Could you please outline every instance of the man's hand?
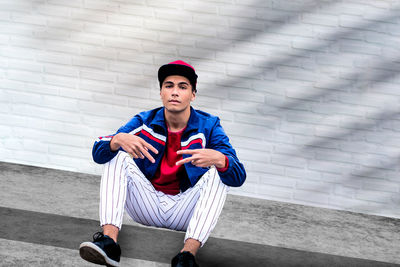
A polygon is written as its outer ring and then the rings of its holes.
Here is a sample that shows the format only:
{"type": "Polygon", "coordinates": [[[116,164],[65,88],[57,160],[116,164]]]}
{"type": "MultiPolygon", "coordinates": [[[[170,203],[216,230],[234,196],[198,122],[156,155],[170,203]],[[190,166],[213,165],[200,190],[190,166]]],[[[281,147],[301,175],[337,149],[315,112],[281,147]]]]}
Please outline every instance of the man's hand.
{"type": "Polygon", "coordinates": [[[139,158],[144,159],[145,156],[148,159],[153,163],[155,163],[154,159],[148,151],[149,149],[156,154],[158,154],[158,152],[152,145],[148,143],[138,136],[126,133],[119,133],[113,137],[110,143],[110,147],[112,151],[117,151],[121,147],[129,154],[135,159],[139,158]]]}
{"type": "Polygon", "coordinates": [[[190,162],[194,165],[198,167],[209,167],[213,165],[217,167],[218,168],[224,168],[226,164],[226,162],[225,155],[220,152],[216,150],[210,149],[188,149],[186,150],[181,150],[177,151],[178,156],[179,155],[185,154],[192,155],[189,157],[181,160],[177,162],[176,161],[176,165],[181,165],[190,162]]]}

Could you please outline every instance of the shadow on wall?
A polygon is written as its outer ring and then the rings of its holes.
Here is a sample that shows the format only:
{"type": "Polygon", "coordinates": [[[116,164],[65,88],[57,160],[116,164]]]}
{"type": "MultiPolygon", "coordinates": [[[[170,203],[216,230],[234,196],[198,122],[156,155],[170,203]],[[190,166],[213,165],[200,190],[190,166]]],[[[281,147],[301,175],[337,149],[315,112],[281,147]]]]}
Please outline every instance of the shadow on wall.
{"type": "MultiPolygon", "coordinates": [[[[136,36],[112,39],[102,48],[128,51],[132,58],[136,55],[144,60],[137,59],[139,65],[150,65],[137,74],[142,77],[156,71],[160,62],[178,57],[189,61],[200,69],[211,62],[239,54],[244,54],[249,46],[248,59],[240,63],[227,63],[234,65],[233,75],[219,74],[205,82],[228,90],[229,101],[236,100],[232,95],[236,91],[248,92],[248,100],[245,93],[241,102],[245,102],[249,115],[260,119],[259,128],[272,129],[279,140],[283,123],[287,129],[282,132],[306,137],[307,141],[292,145],[289,150],[272,139],[263,138],[262,142],[269,143],[280,150],[285,162],[297,157],[304,158],[308,161],[340,162],[348,164],[349,168],[337,169],[337,165],[325,165],[329,169],[317,171],[342,175],[343,178],[335,183],[342,186],[350,185],[354,193],[363,189],[367,177],[385,180],[389,172],[399,172],[399,154],[385,155],[385,147],[390,147],[397,140],[384,137],[392,132],[383,126],[389,121],[398,121],[399,99],[388,100],[388,105],[380,107],[367,102],[371,99],[365,95],[373,88],[379,87],[382,82],[388,82],[398,77],[400,70],[400,57],[393,58],[393,52],[383,53],[386,48],[399,52],[397,46],[374,44],[378,49],[360,53],[351,47],[361,34],[371,32],[381,24],[389,23],[398,24],[399,12],[395,10],[382,10],[382,13],[370,20],[361,19],[354,27],[321,27],[313,25],[314,32],[302,39],[302,43],[296,44],[296,28],[301,36],[302,15],[345,5],[339,1],[264,1],[258,0],[247,6],[234,7],[239,18],[226,16],[226,24],[214,27],[214,35],[208,33],[201,35],[202,29],[209,28],[212,22],[205,17],[194,22],[191,9],[175,10],[193,19],[188,24],[199,30],[200,35],[197,40],[191,41],[190,36],[176,29],[176,23],[163,19],[163,28],[170,26],[171,30],[160,41],[157,34],[158,28],[140,24],[144,34],[155,34],[156,37],[141,38],[140,33],[136,36]],[[352,155],[347,160],[339,158],[343,152],[342,148],[355,142],[367,142],[366,134],[382,135],[380,140],[372,141],[372,146],[376,151],[364,149],[364,153],[370,153],[371,160],[361,153],[346,151],[352,155]],[[291,121],[287,116],[292,112],[297,112],[299,116],[319,115],[299,122],[308,125],[315,129],[313,133],[301,133],[294,130],[298,122],[291,121]],[[316,128],[321,125],[334,129],[329,134],[316,135],[316,128]],[[283,32],[286,37],[273,43],[267,41],[271,36],[283,32]],[[354,99],[354,109],[348,109],[349,103],[347,98],[362,98],[358,104],[354,99]],[[263,99],[262,103],[254,102],[250,94],[256,92],[263,99]],[[251,48],[253,43],[258,43],[257,49],[265,45],[265,49],[252,54],[251,48]],[[261,117],[270,116],[269,125],[262,125],[261,117]],[[369,161],[380,161],[385,157],[387,161],[380,164],[370,164],[369,161]],[[322,150],[325,159],[316,158],[322,150]],[[357,61],[366,62],[365,66],[353,63],[357,61]],[[140,57],[149,53],[156,54],[148,57],[140,57]],[[148,59],[153,60],[152,64],[145,64],[148,59]],[[182,40],[182,46],[175,40],[182,40]],[[179,49],[189,49],[185,53],[179,49]],[[362,110],[363,106],[367,106],[366,111],[362,110]],[[153,47],[146,49],[146,44],[153,47]]],[[[121,14],[121,7],[111,0],[99,3],[97,9],[85,9],[80,13],[74,13],[63,21],[54,24],[39,36],[41,40],[75,41],[86,28],[72,29],[67,23],[74,21],[84,21],[101,13],[106,16],[110,14],[116,15],[121,14]],[[67,34],[59,36],[55,29],[64,29],[67,34]]],[[[320,183],[320,185],[310,189],[311,192],[329,192],[334,195],[335,186],[329,183],[320,183]]],[[[105,60],[122,66],[135,65],[133,61],[126,61],[116,54],[114,58],[105,60]]],[[[208,87],[199,89],[199,95],[213,95],[214,87],[208,87]]],[[[232,120],[251,130],[253,126],[252,122],[236,121],[236,113],[232,120]]],[[[102,58],[102,54],[94,49],[84,56],[102,58]]],[[[153,7],[147,6],[148,19],[156,19],[153,7]]],[[[132,76],[123,83],[134,86],[137,82],[132,76]]],[[[218,19],[223,18],[217,12],[208,17],[218,19]]],[[[219,102],[219,110],[226,100],[221,98],[219,102]]],[[[102,27],[104,23],[92,21],[102,27]]],[[[224,7],[220,5],[220,11],[224,12],[224,7]]],[[[118,78],[113,84],[119,84],[118,78]]],[[[376,206],[375,211],[382,207],[376,206]]],[[[40,10],[39,4],[35,9],[40,10]]],[[[311,167],[307,165],[304,170],[311,167]]]]}

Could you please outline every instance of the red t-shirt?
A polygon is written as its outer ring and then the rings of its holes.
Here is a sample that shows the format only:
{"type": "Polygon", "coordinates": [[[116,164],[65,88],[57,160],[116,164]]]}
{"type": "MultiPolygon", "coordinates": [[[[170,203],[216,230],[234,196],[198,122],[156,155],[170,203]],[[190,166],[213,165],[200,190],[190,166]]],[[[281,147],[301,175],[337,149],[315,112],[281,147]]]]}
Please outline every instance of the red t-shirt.
{"type": "MultiPolygon", "coordinates": [[[[182,155],[178,155],[176,152],[181,149],[181,138],[183,133],[186,127],[178,132],[171,132],[168,128],[168,135],[165,152],[162,159],[159,167],[151,181],[152,184],[156,190],[163,192],[166,194],[175,195],[180,193],[180,180],[187,177],[186,171],[184,165],[177,166],[176,162],[182,159],[182,155]]],[[[221,169],[217,168],[218,172],[224,172],[228,169],[229,163],[228,159],[225,155],[226,162],[225,167],[221,169]]]]}
{"type": "Polygon", "coordinates": [[[181,139],[183,132],[185,128],[177,132],[171,132],[168,128],[168,136],[166,145],[166,149],[162,159],[160,165],[151,182],[156,190],[164,192],[166,194],[175,195],[180,193],[180,178],[187,174],[184,165],[177,166],[176,162],[182,159],[182,155],[178,155],[176,152],[181,149],[181,139]]]}

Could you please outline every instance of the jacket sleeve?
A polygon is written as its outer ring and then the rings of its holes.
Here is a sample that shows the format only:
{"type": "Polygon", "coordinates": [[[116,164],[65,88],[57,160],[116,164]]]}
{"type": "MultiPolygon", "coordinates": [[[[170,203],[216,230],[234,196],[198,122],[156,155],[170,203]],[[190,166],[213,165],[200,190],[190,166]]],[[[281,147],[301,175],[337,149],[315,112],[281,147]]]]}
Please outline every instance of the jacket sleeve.
{"type": "Polygon", "coordinates": [[[142,125],[142,121],[141,116],[137,115],[131,119],[127,124],[119,128],[117,132],[111,135],[105,136],[101,136],[97,138],[93,146],[92,152],[92,156],[94,161],[99,164],[103,164],[109,161],[115,157],[118,153],[118,151],[111,151],[110,144],[111,140],[116,134],[121,133],[129,133],[133,131],[142,125]]]}
{"type": "Polygon", "coordinates": [[[210,140],[208,144],[208,148],[217,150],[224,154],[228,159],[228,166],[227,170],[219,173],[222,182],[228,186],[237,187],[241,186],[244,182],[246,178],[246,173],[243,165],[238,159],[235,151],[230,143],[228,138],[220,124],[220,120],[218,118],[211,132],[210,136],[210,140]]]}

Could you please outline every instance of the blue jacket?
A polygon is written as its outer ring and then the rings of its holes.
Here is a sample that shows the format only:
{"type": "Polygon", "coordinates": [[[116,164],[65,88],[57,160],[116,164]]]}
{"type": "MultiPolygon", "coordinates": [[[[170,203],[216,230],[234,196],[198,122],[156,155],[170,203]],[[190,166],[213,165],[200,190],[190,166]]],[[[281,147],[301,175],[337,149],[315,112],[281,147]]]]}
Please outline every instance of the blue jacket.
{"type": "MultiPolygon", "coordinates": [[[[209,148],[222,152],[228,159],[228,169],[223,172],[219,172],[220,178],[223,183],[229,186],[237,187],[242,185],[246,178],[246,173],[243,164],[239,162],[235,151],[229,142],[229,139],[220,124],[219,118],[199,110],[196,110],[191,107],[191,112],[188,124],[182,135],[181,144],[182,149],[192,149],[209,148]]],[[[149,111],[142,112],[133,117],[126,125],[119,128],[117,132],[113,135],[100,137],[95,141],[92,152],[93,158],[96,163],[102,164],[107,162],[117,155],[118,151],[112,152],[110,148],[110,142],[113,136],[121,132],[135,134],[142,138],[153,146],[158,150],[158,154],[149,151],[155,160],[155,163],[151,163],[147,158],[141,159],[134,159],[138,167],[149,180],[154,176],[164,154],[168,134],[164,116],[164,108],[160,107],[149,111]]],[[[180,188],[183,192],[189,187],[194,186],[203,174],[208,171],[208,168],[197,167],[189,163],[184,164],[189,182],[180,184],[180,188]]],[[[183,155],[184,159],[191,155],[183,155]]]]}

